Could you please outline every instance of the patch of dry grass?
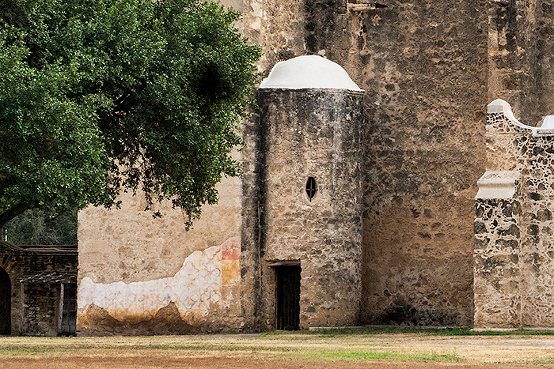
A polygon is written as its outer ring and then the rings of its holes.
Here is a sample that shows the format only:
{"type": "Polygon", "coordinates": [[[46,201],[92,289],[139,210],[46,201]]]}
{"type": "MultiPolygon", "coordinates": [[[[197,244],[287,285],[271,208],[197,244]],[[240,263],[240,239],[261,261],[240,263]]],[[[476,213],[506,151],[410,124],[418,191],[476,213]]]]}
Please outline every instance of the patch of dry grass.
{"type": "Polygon", "coordinates": [[[118,358],[157,358],[161,360],[165,358],[220,358],[304,360],[373,362],[377,361],[416,362],[438,362],[479,364],[486,363],[518,363],[522,364],[543,363],[550,364],[554,354],[554,338],[547,336],[522,336],[512,335],[503,337],[489,336],[440,336],[421,333],[379,334],[315,334],[288,333],[273,335],[208,335],[186,336],[120,337],[39,338],[33,337],[0,337],[0,363],[5,359],[32,358],[56,359],[69,358],[99,358],[103,359],[118,358]]]}

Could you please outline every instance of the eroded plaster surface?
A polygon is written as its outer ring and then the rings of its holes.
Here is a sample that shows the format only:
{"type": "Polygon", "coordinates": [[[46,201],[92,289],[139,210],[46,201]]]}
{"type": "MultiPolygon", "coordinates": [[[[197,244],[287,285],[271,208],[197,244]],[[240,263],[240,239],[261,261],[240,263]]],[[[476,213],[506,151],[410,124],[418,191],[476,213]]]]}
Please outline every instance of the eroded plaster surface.
{"type": "Polygon", "coordinates": [[[229,239],[220,246],[214,246],[201,251],[196,251],[186,258],[178,272],[172,277],[146,281],[126,283],[121,281],[112,283],[95,283],[88,277],[82,278],[78,293],[78,307],[80,315],[85,315],[87,310],[93,305],[104,310],[113,318],[120,321],[138,322],[152,319],[163,308],[171,304],[175,305],[182,320],[194,326],[202,323],[213,306],[224,308],[229,307],[233,297],[229,290],[240,280],[239,258],[240,254],[240,237],[234,237],[229,239]]]}

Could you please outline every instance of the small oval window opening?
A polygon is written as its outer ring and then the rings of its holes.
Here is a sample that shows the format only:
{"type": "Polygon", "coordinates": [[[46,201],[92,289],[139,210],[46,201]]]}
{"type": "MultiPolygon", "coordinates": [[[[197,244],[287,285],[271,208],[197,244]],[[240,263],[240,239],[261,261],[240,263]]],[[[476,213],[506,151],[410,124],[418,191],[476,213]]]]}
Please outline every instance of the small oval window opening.
{"type": "Polygon", "coordinates": [[[306,192],[309,200],[311,203],[311,200],[315,197],[317,190],[317,185],[314,177],[309,177],[306,183],[306,192]]]}

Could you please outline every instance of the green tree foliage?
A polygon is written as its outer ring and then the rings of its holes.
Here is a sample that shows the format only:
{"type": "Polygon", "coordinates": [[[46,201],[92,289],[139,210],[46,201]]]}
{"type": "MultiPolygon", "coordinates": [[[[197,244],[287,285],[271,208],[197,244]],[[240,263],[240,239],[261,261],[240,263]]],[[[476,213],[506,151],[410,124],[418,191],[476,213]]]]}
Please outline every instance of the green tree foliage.
{"type": "Polygon", "coordinates": [[[226,11],[219,4],[194,0],[0,0],[0,226],[28,209],[40,208],[50,215],[68,207],[79,209],[91,204],[110,207],[116,205],[116,196],[123,190],[144,190],[149,203],[168,198],[188,215],[187,224],[200,215],[201,204],[217,202],[217,192],[214,187],[223,175],[234,176],[239,173],[239,164],[230,157],[231,150],[239,144],[238,124],[251,100],[257,73],[254,64],[260,55],[259,47],[248,45],[234,25],[240,15],[234,11],[226,11]]]}
{"type": "Polygon", "coordinates": [[[4,226],[5,233],[8,242],[18,245],[77,245],[77,210],[69,208],[64,211],[59,211],[57,215],[53,217],[46,214],[44,210],[40,209],[36,209],[28,210],[12,219],[4,226]]]}

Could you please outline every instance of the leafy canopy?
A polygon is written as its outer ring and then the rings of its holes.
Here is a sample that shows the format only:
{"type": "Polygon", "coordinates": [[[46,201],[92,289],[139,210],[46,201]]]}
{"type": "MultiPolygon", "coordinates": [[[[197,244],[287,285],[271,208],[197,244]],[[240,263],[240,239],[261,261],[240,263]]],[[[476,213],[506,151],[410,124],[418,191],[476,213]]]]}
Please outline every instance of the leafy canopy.
{"type": "Polygon", "coordinates": [[[251,100],[257,73],[254,64],[260,56],[259,48],[248,44],[233,25],[239,18],[238,12],[224,10],[219,4],[195,0],[0,0],[0,226],[25,210],[39,207],[50,213],[69,207],[80,209],[90,204],[112,207],[121,190],[143,190],[149,203],[168,198],[188,215],[187,224],[200,215],[201,204],[217,202],[215,185],[224,175],[235,176],[239,173],[239,164],[230,157],[231,150],[241,142],[237,126],[251,100]]]}
{"type": "Polygon", "coordinates": [[[40,208],[36,208],[25,212],[10,220],[4,227],[4,237],[10,243],[17,245],[77,245],[77,210],[70,208],[60,212],[55,216],[48,214],[40,208]]]}

